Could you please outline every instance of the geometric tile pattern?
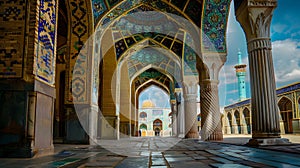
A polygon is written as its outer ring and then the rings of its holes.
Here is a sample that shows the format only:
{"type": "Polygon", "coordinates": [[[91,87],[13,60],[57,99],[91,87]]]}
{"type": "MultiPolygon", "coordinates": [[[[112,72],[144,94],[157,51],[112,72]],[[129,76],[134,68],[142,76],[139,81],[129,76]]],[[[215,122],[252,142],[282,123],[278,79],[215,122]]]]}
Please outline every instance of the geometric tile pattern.
{"type": "Polygon", "coordinates": [[[94,20],[96,24],[97,20],[97,19],[101,17],[103,13],[107,11],[107,8],[105,3],[104,0],[92,0],[93,12],[94,20]]]}
{"type": "Polygon", "coordinates": [[[34,66],[34,73],[38,79],[51,85],[54,85],[55,81],[55,67],[56,61],[55,61],[56,29],[56,10],[57,5],[56,4],[56,0],[41,0],[37,2],[38,9],[37,24],[37,39],[35,43],[34,66]]]}
{"type": "MultiPolygon", "coordinates": [[[[68,83],[68,89],[73,88],[73,97],[78,102],[88,102],[86,86],[87,76],[87,65],[88,55],[84,53],[79,54],[80,50],[92,32],[89,32],[89,27],[93,21],[89,15],[92,11],[94,22],[94,26],[98,25],[102,26],[114,20],[128,12],[132,11],[142,4],[158,11],[161,11],[178,15],[182,17],[184,16],[188,19],[192,21],[198,26],[207,24],[208,26],[203,29],[205,33],[211,35],[209,41],[213,41],[213,43],[219,51],[226,51],[225,39],[219,38],[222,41],[214,40],[214,34],[209,32],[209,30],[214,31],[213,27],[217,25],[216,29],[220,36],[225,34],[228,7],[230,0],[207,0],[205,6],[201,0],[178,1],[144,0],[108,0],[104,1],[98,0],[92,0],[91,8],[85,0],[71,0],[69,4],[72,15],[71,21],[72,28],[71,32],[70,55],[70,59],[69,78],[73,80],[68,83]],[[218,19],[212,19],[216,16],[210,17],[211,19],[201,20],[203,12],[207,16],[216,11],[221,14],[218,19]],[[76,67],[72,68],[75,64],[77,60],[76,67]]],[[[114,30],[115,44],[117,56],[118,59],[131,47],[146,38],[154,39],[154,43],[159,43],[159,45],[164,46],[172,51],[182,58],[183,45],[182,41],[174,39],[173,35],[179,32],[173,32],[172,36],[157,34],[153,32],[148,32],[136,34],[132,34],[129,32],[114,30]]],[[[72,94],[68,94],[68,99],[72,102],[72,94]]]]}
{"type": "Polygon", "coordinates": [[[26,0],[1,0],[0,3],[0,78],[22,78],[23,62],[23,58],[24,38],[26,5],[26,0]]]}
{"type": "Polygon", "coordinates": [[[68,70],[67,77],[69,81],[66,86],[68,89],[66,97],[66,104],[72,104],[72,102],[78,104],[82,103],[86,103],[90,100],[87,95],[89,95],[87,87],[87,83],[88,75],[91,75],[86,71],[88,70],[87,63],[89,58],[87,52],[82,52],[82,48],[89,37],[90,33],[91,33],[89,29],[92,25],[92,18],[88,13],[92,12],[88,4],[87,0],[69,0],[69,4],[72,15],[70,19],[71,26],[70,43],[69,49],[70,55],[69,62],[70,62],[68,70]]]}
{"type": "MultiPolygon", "coordinates": [[[[173,86],[172,81],[174,79],[171,79],[167,76],[160,72],[155,69],[150,68],[142,73],[137,77],[135,78],[133,82],[135,90],[135,91],[142,85],[146,82],[152,79],[160,83],[168,88],[169,88],[169,86],[173,86]]],[[[162,87],[161,87],[161,88],[165,89],[162,87]]],[[[145,89],[140,89],[143,90],[145,89]]],[[[172,88],[174,87],[170,87],[172,88]]]]}
{"type": "Polygon", "coordinates": [[[194,52],[192,48],[187,45],[185,45],[184,54],[184,66],[183,64],[184,68],[183,67],[184,71],[184,75],[198,75],[197,69],[196,66],[196,57],[197,57],[195,52],[194,52]]]}
{"type": "Polygon", "coordinates": [[[149,65],[155,66],[160,68],[167,73],[168,73],[176,79],[179,80],[181,75],[180,63],[176,63],[172,58],[172,56],[165,55],[169,53],[163,53],[161,50],[163,49],[158,49],[154,47],[147,47],[135,52],[130,56],[129,57],[127,65],[128,67],[128,71],[130,79],[139,71],[143,68],[149,65]]]}
{"type": "MultiPolygon", "coordinates": [[[[100,25],[104,25],[112,21],[124,13],[137,6],[141,4],[145,4],[159,11],[162,11],[167,13],[171,13],[175,15],[183,17],[184,15],[186,16],[195,23],[195,25],[199,26],[199,28],[201,23],[202,5],[202,1],[200,0],[180,1],[182,0],[172,0],[171,2],[158,0],[124,0],[123,2],[117,3],[117,5],[110,11],[104,15],[102,19],[99,17],[95,19],[95,26],[98,25],[99,20],[100,22],[99,26],[100,25]]],[[[95,6],[92,7],[95,8],[95,6]]]]}
{"type": "MultiPolygon", "coordinates": [[[[145,33],[134,34],[136,35],[131,35],[128,37],[124,39],[119,39],[119,40],[115,38],[115,45],[117,60],[119,60],[126,51],[143,40],[146,39],[151,39],[149,43],[149,45],[157,45],[162,46],[171,50],[180,58],[182,57],[182,51],[183,45],[181,40],[176,38],[179,36],[165,34],[155,33],[143,32],[145,33]]],[[[114,37],[118,37],[118,34],[120,34],[120,31],[115,31],[114,33],[114,37]]],[[[179,31],[178,32],[173,34],[183,34],[181,33],[183,32],[179,31]]],[[[131,33],[126,32],[129,34],[131,33]]]]}
{"type": "Polygon", "coordinates": [[[190,34],[185,32],[184,45],[184,53],[183,62],[182,67],[183,65],[183,71],[184,75],[193,76],[199,75],[196,67],[196,58],[198,54],[194,51],[195,47],[195,45],[193,41],[193,39],[190,34]]]}
{"type": "Polygon", "coordinates": [[[202,29],[203,33],[207,36],[202,38],[202,45],[203,52],[216,52],[225,53],[226,51],[226,36],[227,21],[230,4],[231,0],[207,0],[204,7],[204,12],[205,14],[202,20],[202,29]]]}

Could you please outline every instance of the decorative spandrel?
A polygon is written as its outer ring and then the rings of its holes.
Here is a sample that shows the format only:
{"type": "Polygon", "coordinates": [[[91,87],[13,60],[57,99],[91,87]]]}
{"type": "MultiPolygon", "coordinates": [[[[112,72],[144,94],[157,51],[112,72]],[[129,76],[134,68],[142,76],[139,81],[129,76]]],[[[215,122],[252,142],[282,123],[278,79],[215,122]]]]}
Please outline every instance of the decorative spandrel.
{"type": "Polygon", "coordinates": [[[204,52],[218,52],[225,53],[227,49],[226,46],[226,36],[227,20],[229,13],[230,4],[231,0],[207,0],[204,7],[205,17],[203,17],[202,24],[202,28],[203,34],[207,37],[202,37],[202,48],[204,52]]]}
{"type": "Polygon", "coordinates": [[[107,8],[104,1],[102,0],[93,0],[92,2],[93,8],[93,12],[94,18],[99,18],[103,13],[107,11],[107,8]]]}
{"type": "MultiPolygon", "coordinates": [[[[145,88],[149,87],[149,86],[154,84],[159,85],[163,85],[167,88],[174,88],[173,85],[174,85],[170,78],[164,74],[152,68],[147,70],[141,74],[134,80],[134,84],[135,90],[141,86],[143,85],[143,88],[145,88]],[[149,83],[150,79],[152,81],[156,81],[153,83],[149,83]],[[148,82],[148,84],[144,84],[148,82]]],[[[167,92],[168,92],[168,90],[164,90],[167,92]]],[[[163,86],[162,89],[165,89],[163,86]]],[[[139,89],[142,90],[144,90],[143,89],[139,89]]],[[[173,91],[172,89],[171,92],[173,91]]]]}
{"type": "Polygon", "coordinates": [[[68,76],[69,80],[65,87],[69,89],[66,96],[66,104],[73,103],[73,102],[80,103],[86,103],[89,101],[88,94],[88,85],[87,81],[89,75],[89,71],[87,49],[83,49],[84,44],[89,38],[91,34],[92,21],[89,15],[92,11],[91,6],[85,1],[70,0],[68,1],[70,9],[71,14],[70,22],[72,23],[70,39],[69,51],[70,57],[69,64],[70,62],[70,67],[68,70],[68,76]]]}
{"type": "MultiPolygon", "coordinates": [[[[103,5],[100,11],[99,6],[99,5],[93,5],[94,14],[95,22],[95,26],[100,25],[104,25],[112,21],[131,9],[140,5],[143,4],[147,5],[147,6],[157,10],[183,17],[184,15],[188,17],[188,19],[192,21],[195,25],[200,26],[201,22],[201,17],[203,5],[203,2],[200,0],[193,0],[187,1],[177,0],[173,0],[170,2],[159,0],[125,0],[121,2],[121,1],[115,2],[117,1],[109,2],[107,3],[110,9],[114,9],[106,13],[101,19],[101,14],[108,11],[104,9],[103,5]]],[[[94,4],[98,1],[97,0],[93,0],[94,4]]],[[[144,7],[143,9],[145,10],[146,6],[142,6],[144,7]]]]}
{"type": "MultiPolygon", "coordinates": [[[[119,60],[122,56],[127,51],[133,46],[141,43],[139,42],[146,39],[150,39],[147,44],[147,45],[151,46],[155,46],[160,45],[170,49],[173,52],[179,57],[181,58],[182,54],[182,51],[183,45],[181,40],[176,38],[176,35],[171,36],[164,34],[145,32],[144,33],[134,34],[130,34],[130,37],[118,39],[115,38],[119,37],[119,33],[114,33],[114,38],[116,39],[115,46],[117,60],[119,60]]],[[[180,31],[179,31],[174,34],[179,34],[182,32],[180,31]]]]}
{"type": "Polygon", "coordinates": [[[56,31],[55,27],[56,23],[56,1],[54,0],[48,1],[40,0],[42,1],[38,1],[39,12],[37,21],[38,30],[37,28],[38,32],[37,40],[35,44],[35,56],[34,73],[38,79],[51,85],[55,84],[55,47],[56,43],[55,40],[56,36],[55,35],[56,31]]]}
{"type": "Polygon", "coordinates": [[[191,37],[188,33],[185,33],[184,50],[183,62],[182,63],[183,67],[184,75],[190,76],[194,76],[198,75],[198,74],[196,66],[197,53],[195,52],[193,48],[195,48],[194,45],[194,43],[191,37]]]}
{"type": "Polygon", "coordinates": [[[176,59],[170,57],[173,57],[171,56],[166,55],[171,53],[163,53],[168,51],[161,49],[160,49],[153,47],[148,47],[134,53],[130,57],[128,60],[128,64],[127,64],[129,71],[129,77],[132,78],[138,71],[143,70],[141,69],[150,65],[155,67],[160,68],[166,72],[167,72],[172,75],[177,79],[179,80],[180,78],[180,70],[179,63],[176,63],[176,59]]]}

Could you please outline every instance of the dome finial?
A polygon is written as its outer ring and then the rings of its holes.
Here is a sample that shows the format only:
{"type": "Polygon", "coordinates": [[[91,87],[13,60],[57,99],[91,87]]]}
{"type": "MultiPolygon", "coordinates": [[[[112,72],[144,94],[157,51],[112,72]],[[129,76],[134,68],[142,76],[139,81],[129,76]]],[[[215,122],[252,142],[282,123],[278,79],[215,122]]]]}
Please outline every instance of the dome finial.
{"type": "Polygon", "coordinates": [[[244,64],[242,62],[242,54],[239,48],[238,50],[238,65],[244,64]]]}

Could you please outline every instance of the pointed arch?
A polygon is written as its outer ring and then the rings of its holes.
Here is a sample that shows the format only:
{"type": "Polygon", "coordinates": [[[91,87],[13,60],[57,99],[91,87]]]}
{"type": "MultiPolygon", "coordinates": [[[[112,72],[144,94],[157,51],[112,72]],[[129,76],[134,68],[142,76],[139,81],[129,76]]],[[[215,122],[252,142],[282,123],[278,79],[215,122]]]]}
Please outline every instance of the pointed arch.
{"type": "Polygon", "coordinates": [[[285,133],[293,133],[293,101],[292,101],[288,98],[285,96],[283,96],[278,102],[279,110],[280,108],[280,113],[283,123],[284,123],[285,133]]]}
{"type": "Polygon", "coordinates": [[[147,130],[147,125],[144,123],[140,124],[140,125],[139,129],[142,130],[147,130]]]}
{"type": "Polygon", "coordinates": [[[119,18],[122,14],[123,13],[128,13],[133,10],[142,6],[145,6],[152,9],[152,10],[161,11],[165,11],[171,14],[177,15],[183,17],[188,20],[192,22],[196,25],[200,26],[202,10],[202,5],[203,5],[201,1],[194,1],[192,2],[197,2],[199,4],[193,4],[189,2],[191,1],[186,1],[186,6],[187,4],[189,8],[197,8],[196,13],[191,12],[190,13],[188,9],[185,13],[184,10],[179,8],[175,5],[172,4],[167,1],[161,1],[155,0],[153,1],[146,2],[138,1],[124,1],[115,5],[112,9],[110,6],[110,10],[107,10],[106,6],[102,6],[104,10],[96,10],[94,9],[98,6],[93,6],[94,10],[95,20],[95,27],[101,26],[106,24],[108,22],[113,22],[119,18]],[[97,13],[104,13],[105,11],[105,14],[101,16],[97,13]],[[195,16],[192,15],[195,14],[195,16]]]}
{"type": "Polygon", "coordinates": [[[163,129],[163,124],[162,120],[158,119],[155,119],[153,122],[153,131],[155,132],[155,136],[160,136],[161,132],[163,129]]]}

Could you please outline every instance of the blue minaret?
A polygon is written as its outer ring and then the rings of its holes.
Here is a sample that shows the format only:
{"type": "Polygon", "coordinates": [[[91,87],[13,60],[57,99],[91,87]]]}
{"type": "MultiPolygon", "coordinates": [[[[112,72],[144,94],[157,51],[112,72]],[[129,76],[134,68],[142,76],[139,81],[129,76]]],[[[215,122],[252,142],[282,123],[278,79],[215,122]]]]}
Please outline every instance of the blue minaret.
{"type": "Polygon", "coordinates": [[[238,89],[239,97],[239,101],[245,100],[246,98],[246,88],[245,83],[246,69],[246,65],[242,63],[242,55],[240,51],[238,53],[238,63],[235,67],[236,71],[236,75],[238,79],[238,89]]]}

